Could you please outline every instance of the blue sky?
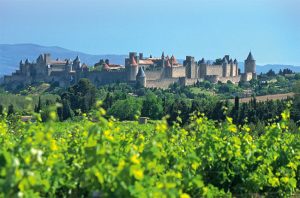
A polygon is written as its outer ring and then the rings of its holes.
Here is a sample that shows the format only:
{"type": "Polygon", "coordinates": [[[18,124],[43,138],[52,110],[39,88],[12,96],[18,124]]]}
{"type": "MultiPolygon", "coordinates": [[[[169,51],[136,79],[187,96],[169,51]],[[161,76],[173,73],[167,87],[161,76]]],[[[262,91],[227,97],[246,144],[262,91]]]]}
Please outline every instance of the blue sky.
{"type": "Polygon", "coordinates": [[[259,64],[275,63],[300,65],[300,0],[183,0],[179,1],[173,0],[0,0],[0,43],[32,43],[50,46],[59,46],[92,54],[126,54],[130,51],[142,52],[146,55],[152,54],[159,57],[163,50],[168,54],[173,54],[180,58],[191,55],[199,59],[203,57],[210,59],[221,57],[225,54],[229,54],[234,58],[244,61],[250,49],[259,64]]]}

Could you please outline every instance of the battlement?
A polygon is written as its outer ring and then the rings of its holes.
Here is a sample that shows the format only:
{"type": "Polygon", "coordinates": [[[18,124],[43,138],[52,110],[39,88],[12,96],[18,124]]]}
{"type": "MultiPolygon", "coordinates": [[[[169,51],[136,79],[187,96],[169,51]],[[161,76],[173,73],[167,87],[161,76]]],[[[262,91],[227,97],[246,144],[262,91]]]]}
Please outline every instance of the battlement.
{"type": "Polygon", "coordinates": [[[197,62],[193,56],[187,56],[181,65],[173,54],[171,57],[163,52],[160,58],[151,56],[145,57],[143,53],[129,52],[129,56],[125,60],[125,66],[110,63],[108,59],[100,61],[94,65],[94,69],[90,69],[86,64],[82,63],[78,55],[74,60],[66,59],[58,59],[52,60],[50,53],[41,54],[36,60],[36,62],[30,62],[27,58],[25,61],[21,60],[19,64],[19,69],[15,71],[12,75],[4,77],[4,84],[8,85],[11,84],[30,84],[36,82],[47,82],[51,83],[56,82],[63,86],[68,86],[76,82],[81,78],[88,78],[98,86],[109,83],[118,82],[126,82],[131,84],[137,82],[144,86],[156,86],[160,87],[159,83],[163,83],[163,87],[167,87],[168,83],[180,82],[187,85],[197,81],[206,80],[216,83],[219,81],[226,82],[229,80],[233,82],[244,81],[248,81],[256,77],[256,64],[251,51],[245,61],[245,72],[239,76],[238,60],[232,60],[229,55],[225,55],[222,59],[218,59],[213,63],[207,61],[203,58],[197,62]]]}

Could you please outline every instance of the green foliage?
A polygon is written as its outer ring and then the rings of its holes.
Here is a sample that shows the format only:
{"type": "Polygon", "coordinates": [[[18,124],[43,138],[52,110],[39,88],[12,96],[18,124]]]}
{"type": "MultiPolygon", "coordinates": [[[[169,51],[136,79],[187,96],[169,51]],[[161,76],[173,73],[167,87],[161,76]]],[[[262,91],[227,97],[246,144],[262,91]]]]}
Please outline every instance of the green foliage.
{"type": "Polygon", "coordinates": [[[8,107],[8,113],[7,111],[8,116],[12,115],[16,112],[15,111],[13,104],[10,104],[8,107]]]}
{"type": "Polygon", "coordinates": [[[74,111],[78,115],[82,113],[88,113],[93,107],[95,103],[96,99],[96,87],[87,79],[80,79],[78,83],[77,84],[73,86],[68,88],[68,90],[61,95],[61,101],[58,101],[63,105],[57,109],[58,117],[59,115],[60,120],[65,120],[69,118],[73,118],[75,114],[74,111]]]}
{"type": "Polygon", "coordinates": [[[282,197],[291,196],[299,188],[300,170],[300,128],[291,133],[289,126],[290,113],[286,109],[281,115],[282,119],[278,123],[270,124],[262,129],[266,132],[259,136],[247,125],[237,126],[232,123],[232,119],[227,117],[225,122],[217,124],[202,115],[195,114],[190,119],[190,124],[183,128],[177,123],[169,127],[164,120],[144,125],[139,125],[135,122],[117,122],[103,118],[105,110],[101,109],[89,118],[84,116],[80,122],[53,122],[56,118],[55,111],[50,112],[50,121],[45,123],[22,123],[18,120],[11,122],[5,119],[0,121],[0,197],[91,197],[95,196],[108,197],[226,197],[237,196],[248,197],[260,195],[268,197],[282,197]],[[91,122],[95,117],[99,122],[91,122]]]}
{"type": "Polygon", "coordinates": [[[29,113],[24,110],[33,111],[35,106],[38,106],[39,100],[40,97],[41,99],[41,101],[51,101],[51,103],[55,102],[59,97],[60,96],[52,94],[32,95],[22,96],[22,95],[7,93],[1,93],[0,96],[0,101],[4,108],[8,109],[8,107],[11,103],[13,105],[16,111],[20,112],[25,115],[29,113]],[[31,98],[29,101],[28,98],[31,98]],[[27,108],[30,107],[30,109],[27,108]]]}
{"type": "Polygon", "coordinates": [[[108,115],[113,116],[121,120],[134,120],[138,117],[140,116],[141,112],[142,105],[142,101],[138,99],[136,99],[132,97],[128,97],[128,98],[123,100],[119,100],[112,105],[111,109],[109,109],[108,114],[108,115]]]}
{"type": "Polygon", "coordinates": [[[292,111],[292,118],[296,121],[300,122],[300,81],[297,81],[297,82],[294,87],[294,94],[295,92],[294,102],[292,106],[293,106],[292,111]]]}
{"type": "Polygon", "coordinates": [[[4,108],[2,104],[0,104],[0,115],[1,117],[4,113],[4,108]]]}
{"type": "Polygon", "coordinates": [[[154,120],[161,119],[163,111],[162,101],[154,94],[152,93],[148,93],[145,97],[145,98],[142,105],[141,114],[143,116],[148,117],[154,120]]]}

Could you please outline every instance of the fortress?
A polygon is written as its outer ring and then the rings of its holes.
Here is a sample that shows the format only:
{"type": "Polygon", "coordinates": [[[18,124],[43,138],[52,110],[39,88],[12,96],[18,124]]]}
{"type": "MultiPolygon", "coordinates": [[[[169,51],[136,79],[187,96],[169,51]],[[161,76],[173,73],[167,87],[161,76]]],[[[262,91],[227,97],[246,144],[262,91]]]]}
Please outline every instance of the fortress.
{"type": "Polygon", "coordinates": [[[89,67],[85,64],[80,62],[78,55],[73,61],[69,59],[61,60],[52,60],[50,54],[42,54],[32,63],[28,59],[20,61],[19,69],[10,76],[4,76],[4,85],[13,89],[18,87],[42,82],[51,83],[55,83],[61,87],[67,87],[77,82],[81,78],[87,78],[97,86],[111,83],[122,82],[133,84],[138,84],[144,87],[153,87],[166,88],[171,84],[177,82],[183,85],[191,85],[199,81],[207,80],[213,83],[221,82],[225,83],[228,81],[235,83],[242,81],[249,81],[253,78],[256,78],[256,62],[250,52],[245,62],[245,66],[244,73],[240,73],[237,59],[233,60],[226,54],[223,59],[218,59],[213,63],[204,60],[204,58],[196,62],[193,56],[187,56],[181,65],[172,54],[171,58],[162,53],[161,57],[154,58],[152,56],[145,58],[142,53],[130,52],[128,58],[125,59],[125,65],[110,64],[109,60],[101,60],[92,67],[89,67]]]}

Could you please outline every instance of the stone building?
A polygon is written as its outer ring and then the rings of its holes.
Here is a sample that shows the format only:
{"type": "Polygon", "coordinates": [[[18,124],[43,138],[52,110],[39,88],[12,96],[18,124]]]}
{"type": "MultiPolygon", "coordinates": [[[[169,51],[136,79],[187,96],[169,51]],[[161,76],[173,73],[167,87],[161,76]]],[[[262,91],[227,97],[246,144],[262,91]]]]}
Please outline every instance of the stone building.
{"type": "Polygon", "coordinates": [[[251,52],[250,52],[247,58],[244,62],[244,72],[241,77],[242,79],[240,80],[245,81],[249,81],[253,78],[254,78],[258,77],[256,75],[256,59],[255,61],[251,52]]]}
{"type": "Polygon", "coordinates": [[[181,65],[174,55],[170,56],[165,56],[164,51],[160,57],[144,57],[142,53],[130,52],[128,58],[125,59],[125,65],[110,64],[109,60],[101,60],[92,67],[89,67],[85,64],[81,62],[78,56],[73,60],[68,59],[62,60],[58,59],[52,60],[50,54],[42,54],[35,61],[31,62],[28,59],[20,61],[19,69],[11,75],[4,77],[4,83],[7,87],[14,88],[41,82],[54,83],[62,87],[67,87],[77,82],[81,78],[87,78],[97,86],[110,83],[123,82],[133,84],[137,83],[145,87],[155,87],[166,88],[171,84],[177,82],[184,85],[190,85],[203,80],[207,80],[214,83],[221,82],[225,83],[229,81],[236,83],[241,80],[248,81],[256,77],[256,63],[251,52],[245,61],[245,73],[239,74],[238,60],[233,60],[226,54],[223,59],[217,59],[213,64],[203,58],[197,62],[194,57],[188,55],[181,65]]]}

